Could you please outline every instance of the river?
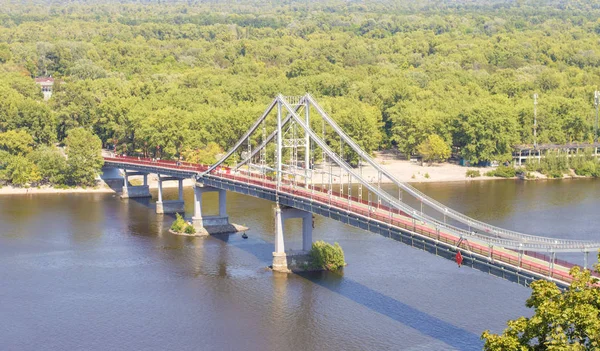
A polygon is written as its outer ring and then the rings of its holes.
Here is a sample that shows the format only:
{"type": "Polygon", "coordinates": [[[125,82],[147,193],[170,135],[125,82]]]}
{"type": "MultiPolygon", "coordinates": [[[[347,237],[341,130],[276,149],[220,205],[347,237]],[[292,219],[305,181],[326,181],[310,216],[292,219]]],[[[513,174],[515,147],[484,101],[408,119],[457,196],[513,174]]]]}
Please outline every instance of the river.
{"type": "MultiPolygon", "coordinates": [[[[267,269],[273,255],[273,222],[272,203],[228,192],[228,211],[231,221],[250,227],[246,241],[238,235],[197,238],[174,236],[166,232],[174,217],[156,215],[147,200],[122,200],[110,194],[68,194],[0,196],[0,350],[482,350],[481,331],[502,332],[507,320],[532,313],[524,305],[529,289],[453,263],[386,238],[317,216],[314,240],[338,241],[345,251],[348,266],[340,273],[318,273],[302,275],[275,274],[267,269]]],[[[590,180],[544,182],[490,181],[418,184],[418,189],[458,210],[485,221],[529,233],[560,237],[599,239],[597,209],[600,204],[600,181],[590,180]]],[[[300,220],[286,221],[286,248],[301,247],[300,220]]],[[[185,189],[186,213],[192,213],[192,189],[185,189]]],[[[216,212],[213,194],[207,194],[205,210],[216,212]]],[[[176,198],[176,189],[168,189],[166,197],[176,198]]]]}

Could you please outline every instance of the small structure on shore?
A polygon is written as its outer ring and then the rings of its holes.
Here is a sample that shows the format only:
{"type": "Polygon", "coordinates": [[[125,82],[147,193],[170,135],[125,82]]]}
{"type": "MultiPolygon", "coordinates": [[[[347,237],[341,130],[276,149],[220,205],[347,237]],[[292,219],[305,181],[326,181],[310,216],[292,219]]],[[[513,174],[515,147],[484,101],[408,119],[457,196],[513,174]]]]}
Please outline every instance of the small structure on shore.
{"type": "Polygon", "coordinates": [[[54,78],[50,77],[38,77],[36,78],[35,79],[35,83],[41,86],[41,88],[44,98],[44,100],[48,100],[52,95],[52,93],[54,82],[54,78]]]}
{"type": "Polygon", "coordinates": [[[519,145],[514,147],[513,155],[513,162],[516,166],[520,166],[532,160],[536,160],[538,162],[543,158],[545,158],[548,153],[553,153],[556,155],[564,154],[568,157],[579,156],[577,155],[582,154],[587,150],[591,150],[593,156],[598,157],[600,156],[598,152],[600,148],[600,143],[596,142],[597,143],[579,143],[557,144],[539,144],[534,146],[532,145],[519,145]]]}

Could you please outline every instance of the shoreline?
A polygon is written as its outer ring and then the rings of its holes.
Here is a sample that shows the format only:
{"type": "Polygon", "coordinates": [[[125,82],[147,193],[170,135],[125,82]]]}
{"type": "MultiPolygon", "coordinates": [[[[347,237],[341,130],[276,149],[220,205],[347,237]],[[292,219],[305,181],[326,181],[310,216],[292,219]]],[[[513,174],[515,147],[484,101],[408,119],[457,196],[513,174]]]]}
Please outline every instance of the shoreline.
{"type": "MultiPolygon", "coordinates": [[[[380,152],[376,160],[382,167],[401,182],[413,184],[418,183],[440,183],[500,180],[517,180],[530,181],[576,179],[593,179],[593,177],[579,176],[572,173],[559,178],[549,178],[542,174],[532,172],[536,178],[529,179],[517,177],[506,178],[485,176],[484,174],[494,168],[490,167],[465,167],[450,163],[444,163],[424,166],[404,160],[382,156],[380,152]],[[467,170],[478,170],[482,175],[478,177],[472,178],[466,176],[467,170]]],[[[85,188],[80,187],[60,189],[47,186],[24,188],[9,186],[0,187],[0,196],[5,195],[57,194],[80,193],[91,193],[120,194],[116,190],[108,186],[104,180],[100,180],[97,186],[85,188]]],[[[362,167],[362,177],[372,184],[377,184],[377,170],[368,165],[362,167]]],[[[148,177],[148,189],[158,189],[158,183],[156,175],[152,175],[148,177]]],[[[143,176],[133,176],[129,178],[132,185],[140,185],[143,176]]],[[[339,181],[339,177],[334,175],[340,174],[340,167],[332,167],[332,172],[334,176],[334,184],[339,181]]],[[[177,188],[177,184],[173,182],[167,182],[163,184],[163,188],[177,188]]],[[[193,186],[195,182],[191,179],[184,179],[183,187],[193,186]]],[[[321,184],[318,173],[313,183],[317,186],[321,184]]],[[[382,179],[381,184],[392,184],[387,179],[382,179]]],[[[355,168],[356,173],[360,171],[355,168]]]]}

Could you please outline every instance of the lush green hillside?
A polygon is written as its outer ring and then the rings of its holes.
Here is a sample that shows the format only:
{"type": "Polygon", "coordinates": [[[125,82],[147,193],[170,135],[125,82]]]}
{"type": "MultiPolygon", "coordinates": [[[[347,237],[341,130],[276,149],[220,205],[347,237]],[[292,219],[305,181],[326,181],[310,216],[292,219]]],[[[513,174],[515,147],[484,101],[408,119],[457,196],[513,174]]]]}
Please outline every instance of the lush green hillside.
{"type": "Polygon", "coordinates": [[[448,145],[459,147],[463,155],[472,161],[508,158],[511,145],[532,142],[533,104],[531,94],[538,92],[538,141],[559,143],[593,140],[593,93],[600,81],[600,10],[599,1],[432,1],[426,2],[358,1],[254,1],[172,2],[71,2],[64,5],[42,0],[35,5],[4,4],[0,10],[0,132],[21,128],[32,136],[35,145],[62,141],[70,129],[81,126],[93,130],[105,145],[117,143],[131,152],[154,152],[159,144],[165,157],[207,147],[211,150],[227,149],[260,114],[275,94],[300,95],[307,91],[315,95],[368,150],[394,145],[409,154],[432,133],[441,136],[448,145]],[[51,100],[44,102],[31,77],[49,75],[61,79],[51,100]]]}

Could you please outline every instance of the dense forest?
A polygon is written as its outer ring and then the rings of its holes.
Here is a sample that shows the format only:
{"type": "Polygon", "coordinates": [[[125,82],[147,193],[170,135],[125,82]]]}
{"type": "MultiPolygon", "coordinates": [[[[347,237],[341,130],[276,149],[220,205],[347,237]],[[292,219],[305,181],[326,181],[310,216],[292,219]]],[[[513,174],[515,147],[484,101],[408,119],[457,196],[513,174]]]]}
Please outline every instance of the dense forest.
{"type": "MultiPolygon", "coordinates": [[[[289,95],[313,94],[339,123],[369,151],[396,146],[405,155],[417,152],[419,144],[434,134],[471,162],[509,159],[512,145],[533,143],[533,93],[538,93],[538,143],[589,142],[593,140],[595,116],[593,94],[600,81],[600,1],[418,1],[266,1],[197,1],[98,1],[4,3],[0,11],[0,150],[9,151],[2,141],[8,131],[19,131],[31,137],[31,150],[64,142],[71,130],[80,126],[97,135],[103,145],[115,145],[130,153],[154,154],[160,145],[162,157],[184,156],[207,161],[236,141],[278,93],[289,95]],[[33,77],[55,77],[53,97],[45,102],[33,77]]],[[[35,158],[22,154],[32,168],[37,167],[35,158]]],[[[0,169],[8,167],[7,157],[0,161],[0,169]]]]}

